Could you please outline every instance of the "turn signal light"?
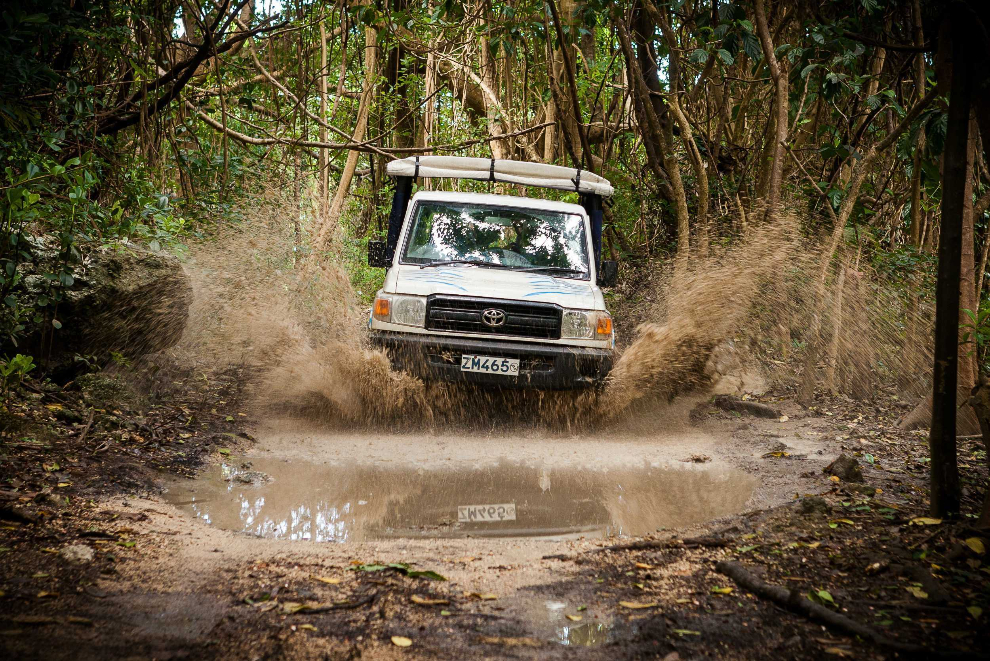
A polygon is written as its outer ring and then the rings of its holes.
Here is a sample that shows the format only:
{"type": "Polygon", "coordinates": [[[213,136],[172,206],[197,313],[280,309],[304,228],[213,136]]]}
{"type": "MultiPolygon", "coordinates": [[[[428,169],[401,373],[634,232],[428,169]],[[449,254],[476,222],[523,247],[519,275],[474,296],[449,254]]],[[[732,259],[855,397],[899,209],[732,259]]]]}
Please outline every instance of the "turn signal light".
{"type": "Polygon", "coordinates": [[[612,318],[607,316],[602,316],[598,318],[596,331],[598,335],[611,335],[613,329],[612,318]]]}
{"type": "Polygon", "coordinates": [[[373,313],[374,318],[380,321],[389,321],[391,312],[391,300],[387,298],[376,298],[374,302],[373,313]]]}

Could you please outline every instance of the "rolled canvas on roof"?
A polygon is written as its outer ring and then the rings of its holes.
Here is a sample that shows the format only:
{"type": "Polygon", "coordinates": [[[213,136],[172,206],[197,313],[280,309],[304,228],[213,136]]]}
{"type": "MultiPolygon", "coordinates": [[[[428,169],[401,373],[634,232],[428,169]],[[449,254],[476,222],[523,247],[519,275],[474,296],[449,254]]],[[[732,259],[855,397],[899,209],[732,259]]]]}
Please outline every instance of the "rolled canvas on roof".
{"type": "MultiPolygon", "coordinates": [[[[593,173],[581,169],[579,181],[577,169],[560,166],[511,160],[495,159],[494,180],[507,183],[575,191],[599,195],[603,197],[612,197],[613,189],[609,181],[593,173]]],[[[481,180],[489,180],[492,175],[492,159],[448,156],[420,156],[419,160],[418,177],[444,177],[481,180]]],[[[409,157],[390,162],[387,167],[387,173],[392,176],[416,176],[416,157],[409,157]]]]}

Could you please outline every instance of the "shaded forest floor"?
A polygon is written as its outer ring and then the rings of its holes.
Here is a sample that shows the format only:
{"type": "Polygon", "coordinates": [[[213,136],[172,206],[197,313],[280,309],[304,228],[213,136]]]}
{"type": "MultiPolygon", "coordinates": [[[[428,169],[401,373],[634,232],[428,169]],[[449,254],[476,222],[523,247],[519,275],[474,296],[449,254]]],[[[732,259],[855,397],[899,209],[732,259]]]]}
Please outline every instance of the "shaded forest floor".
{"type": "MultiPolygon", "coordinates": [[[[906,410],[894,397],[871,403],[824,397],[809,411],[795,405],[786,391],[769,398],[803,429],[815,429],[827,459],[842,453],[857,457],[864,475],[861,484],[830,477],[786,445],[799,431],[776,433],[769,423],[702,405],[691,415],[696,427],[726,431],[735,445],[755,451],[755,474],[799,473],[811,489],[778,506],[725,518],[711,524],[634,539],[524,540],[391,540],[353,544],[316,544],[256,539],[214,529],[183,515],[160,499],[162,478],[188,474],[256,441],[246,430],[250,420],[239,399],[237,370],[213,379],[169,374],[153,399],[130,399],[118,381],[102,377],[61,389],[31,381],[13,397],[4,416],[0,455],[0,646],[6,658],[385,658],[548,657],[679,658],[891,658],[893,650],[810,620],[749,592],[715,569],[720,560],[738,560],[753,575],[869,627],[896,644],[919,646],[905,655],[975,657],[986,653],[984,633],[990,612],[990,535],[970,528],[973,517],[945,523],[927,519],[928,453],[924,434],[897,432],[895,422],[906,410]],[[408,577],[402,569],[359,565],[399,562],[443,575],[446,581],[408,577]]],[[[981,441],[965,439],[960,452],[966,513],[977,513],[987,476],[981,441]]]]}

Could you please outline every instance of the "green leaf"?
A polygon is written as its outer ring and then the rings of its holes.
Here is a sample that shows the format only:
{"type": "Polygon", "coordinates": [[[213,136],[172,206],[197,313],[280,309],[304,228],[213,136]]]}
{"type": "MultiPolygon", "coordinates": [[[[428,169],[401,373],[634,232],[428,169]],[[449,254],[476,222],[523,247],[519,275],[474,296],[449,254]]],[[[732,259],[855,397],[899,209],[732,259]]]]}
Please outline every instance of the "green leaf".
{"type": "Polygon", "coordinates": [[[724,49],[719,49],[718,54],[726,66],[730,66],[734,64],[735,59],[732,54],[728,51],[724,49]]]}
{"type": "Polygon", "coordinates": [[[701,48],[698,48],[691,52],[688,59],[692,62],[700,64],[707,62],[709,55],[707,51],[701,48]]]}
{"type": "Polygon", "coordinates": [[[832,596],[827,590],[817,590],[809,593],[808,596],[809,600],[824,605],[835,607],[838,607],[832,596]]]}
{"type": "Polygon", "coordinates": [[[431,570],[427,570],[425,571],[407,571],[406,575],[411,578],[424,578],[441,581],[447,581],[447,578],[431,570]]]}

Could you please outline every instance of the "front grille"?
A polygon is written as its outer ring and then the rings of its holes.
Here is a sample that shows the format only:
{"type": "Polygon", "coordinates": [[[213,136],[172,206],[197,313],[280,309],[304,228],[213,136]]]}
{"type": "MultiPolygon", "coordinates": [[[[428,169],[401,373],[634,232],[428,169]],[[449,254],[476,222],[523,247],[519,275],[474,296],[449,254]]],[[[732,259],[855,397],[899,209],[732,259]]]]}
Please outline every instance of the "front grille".
{"type": "Polygon", "coordinates": [[[562,308],[552,304],[460,297],[433,296],[428,297],[426,329],[437,330],[538,338],[543,339],[560,339],[562,308]],[[505,315],[505,322],[500,326],[492,327],[482,322],[482,312],[490,309],[502,311],[505,315]]]}

